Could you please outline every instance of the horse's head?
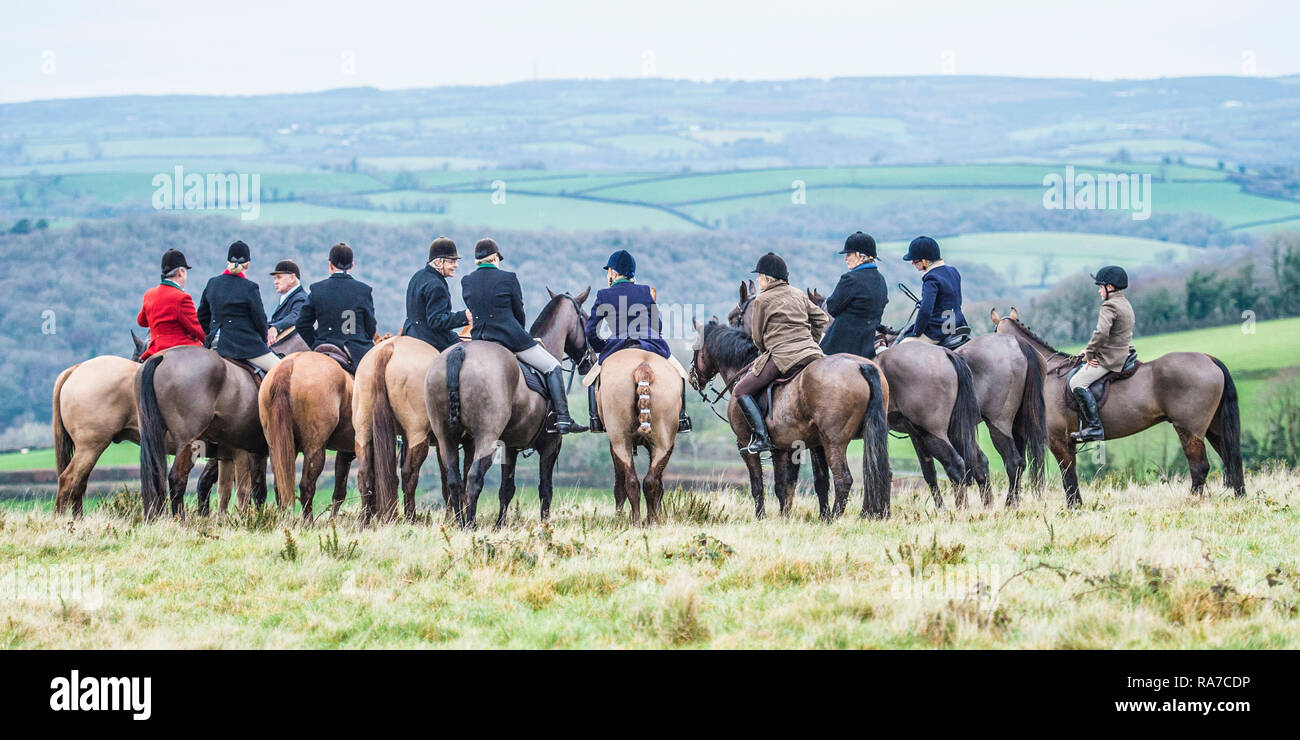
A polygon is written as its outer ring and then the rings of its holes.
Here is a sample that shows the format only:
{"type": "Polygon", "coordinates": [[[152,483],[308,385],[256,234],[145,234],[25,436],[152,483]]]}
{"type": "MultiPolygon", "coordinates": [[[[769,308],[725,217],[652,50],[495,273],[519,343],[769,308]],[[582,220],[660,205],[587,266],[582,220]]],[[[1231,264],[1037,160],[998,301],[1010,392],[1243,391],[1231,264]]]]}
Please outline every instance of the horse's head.
{"type": "Polygon", "coordinates": [[[588,316],[582,305],[589,298],[590,288],[589,286],[576,296],[565,293],[556,293],[546,288],[551,301],[543,309],[533,327],[532,335],[541,337],[546,344],[548,336],[563,338],[563,354],[575,362],[578,372],[585,374],[590,371],[595,363],[595,357],[591,351],[587,342],[585,326],[588,316]]]}
{"type": "MultiPolygon", "coordinates": [[[[693,352],[691,365],[689,370],[690,382],[693,388],[702,391],[717,373],[717,369],[712,360],[706,348],[706,336],[719,326],[715,318],[702,326],[697,319],[693,319],[694,327],[697,335],[696,340],[692,348],[693,352]]],[[[742,296],[744,291],[744,286],[742,282],[742,296]]]]}
{"type": "Polygon", "coordinates": [[[820,308],[824,307],[826,297],[819,292],[816,288],[806,290],[809,300],[815,305],[820,308]]]}
{"type": "Polygon", "coordinates": [[[738,304],[728,313],[727,322],[729,326],[748,330],[747,322],[748,314],[757,293],[752,280],[740,282],[738,304]]]}
{"type": "Polygon", "coordinates": [[[1007,316],[1000,316],[995,307],[990,310],[990,317],[994,326],[996,333],[1007,334],[1017,333],[1017,329],[1024,329],[1017,310],[1015,307],[1011,307],[1007,316]]]}

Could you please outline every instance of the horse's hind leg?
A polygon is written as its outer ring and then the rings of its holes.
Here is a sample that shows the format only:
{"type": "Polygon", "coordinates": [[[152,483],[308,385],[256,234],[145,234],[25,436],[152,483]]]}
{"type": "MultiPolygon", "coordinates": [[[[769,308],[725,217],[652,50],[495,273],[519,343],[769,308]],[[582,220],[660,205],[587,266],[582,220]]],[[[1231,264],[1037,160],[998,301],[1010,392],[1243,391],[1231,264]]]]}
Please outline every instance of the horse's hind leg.
{"type": "MultiPolygon", "coordinates": [[[[991,423],[988,427],[993,444],[1003,461],[1005,470],[1008,477],[1008,492],[1006,502],[1006,507],[1013,507],[1018,505],[1020,497],[1020,479],[1024,469],[1024,459],[1013,438],[1001,432],[991,423]]],[[[981,490],[986,508],[991,503],[991,485],[986,496],[984,485],[981,490]]]]}
{"type": "Polygon", "coordinates": [[[923,438],[923,442],[929,455],[937,459],[944,468],[947,476],[953,485],[956,506],[964,509],[967,505],[966,494],[967,464],[956,450],[948,441],[930,433],[926,433],[923,438]]]}
{"type": "Polygon", "coordinates": [[[312,521],[313,502],[316,491],[317,480],[324,467],[326,455],[325,449],[323,447],[305,452],[302,472],[299,483],[300,501],[302,508],[302,518],[305,524],[312,521]]]}
{"type": "Polygon", "coordinates": [[[510,504],[516,492],[515,474],[519,450],[512,448],[504,448],[501,469],[501,480],[499,490],[499,509],[497,518],[494,526],[499,529],[506,521],[510,504]]]}
{"type": "Polygon", "coordinates": [[[450,521],[454,518],[459,521],[461,505],[463,481],[460,470],[460,452],[459,447],[455,440],[446,439],[447,444],[439,443],[437,447],[442,475],[442,490],[445,508],[445,520],[450,521]]]}
{"type": "Polygon", "coordinates": [[[976,447],[976,459],[973,465],[968,464],[967,468],[968,474],[968,481],[973,478],[979,487],[981,495],[981,501],[984,508],[989,508],[992,504],[992,492],[989,461],[986,455],[980,448],[976,447]]]}
{"type": "Polygon", "coordinates": [[[761,458],[759,454],[742,452],[741,455],[747,467],[750,480],[751,493],[754,500],[756,518],[761,519],[765,517],[764,488],[761,458]]]}
{"type": "Polygon", "coordinates": [[[544,521],[549,519],[553,494],[553,474],[555,465],[562,446],[562,435],[544,434],[542,440],[536,448],[539,454],[539,479],[538,490],[540,506],[540,518],[544,521]]]}
{"type": "Polygon", "coordinates": [[[471,460],[465,477],[464,500],[464,506],[460,523],[463,528],[474,528],[476,524],[476,512],[478,500],[481,493],[487,471],[491,467],[496,450],[497,440],[479,440],[475,442],[473,453],[467,453],[471,460]]]}
{"type": "Polygon", "coordinates": [[[1193,495],[1202,495],[1210,467],[1206,452],[1204,440],[1185,429],[1174,425],[1181,444],[1188,461],[1193,495]]]}
{"type": "Polygon", "coordinates": [[[65,470],[59,475],[54,514],[59,515],[66,513],[70,504],[73,517],[78,519],[82,516],[85,492],[91,471],[101,455],[110,442],[106,439],[89,446],[78,447],[65,470]]]}
{"type": "Polygon", "coordinates": [[[216,458],[208,458],[198,480],[196,495],[196,513],[201,516],[210,516],[210,498],[211,490],[218,480],[220,465],[216,458]]]}
{"type": "Polygon", "coordinates": [[[832,518],[838,518],[844,514],[853,483],[853,478],[848,463],[846,445],[832,443],[826,449],[826,456],[835,489],[835,497],[831,514],[832,518]]]}
{"type": "Polygon", "coordinates": [[[1082,502],[1078,482],[1076,464],[1076,443],[1065,437],[1060,437],[1053,435],[1049,437],[1049,445],[1061,471],[1062,482],[1065,493],[1067,507],[1073,508],[1081,506],[1082,502]]]}
{"type": "Polygon", "coordinates": [[[185,517],[183,497],[188,481],[188,476],[194,465],[194,457],[192,445],[187,444],[181,447],[176,455],[168,476],[170,502],[172,515],[183,520],[185,517]]]}
{"type": "Polygon", "coordinates": [[[647,513],[647,522],[651,524],[660,524],[663,519],[663,509],[662,502],[664,490],[662,478],[665,469],[673,450],[673,445],[669,442],[664,450],[656,446],[651,452],[651,459],[648,471],[642,482],[642,490],[645,496],[647,513]]]}
{"type": "Polygon", "coordinates": [[[415,517],[415,494],[418,486],[420,470],[428,455],[430,440],[426,439],[416,444],[403,444],[404,457],[402,464],[402,482],[404,513],[407,520],[413,522],[415,517]]]}
{"type": "Polygon", "coordinates": [[[616,507],[616,515],[621,516],[627,499],[626,488],[626,471],[624,467],[618,463],[619,458],[615,455],[615,447],[611,436],[609,444],[611,461],[614,472],[614,495],[616,507]]]}
{"type": "Polygon", "coordinates": [[[931,493],[936,509],[944,509],[944,504],[942,494],[939,487],[933,458],[927,449],[924,439],[929,436],[925,431],[910,431],[910,438],[917,456],[921,473],[931,493]]]}
{"type": "Polygon", "coordinates": [[[830,473],[824,447],[817,447],[810,450],[814,489],[818,498],[819,510],[819,516],[824,522],[831,519],[829,503],[830,473]]]}
{"type": "Polygon", "coordinates": [[[339,509],[346,499],[347,487],[351,466],[355,456],[352,452],[338,451],[335,456],[335,476],[332,503],[331,516],[337,516],[339,509]]]}

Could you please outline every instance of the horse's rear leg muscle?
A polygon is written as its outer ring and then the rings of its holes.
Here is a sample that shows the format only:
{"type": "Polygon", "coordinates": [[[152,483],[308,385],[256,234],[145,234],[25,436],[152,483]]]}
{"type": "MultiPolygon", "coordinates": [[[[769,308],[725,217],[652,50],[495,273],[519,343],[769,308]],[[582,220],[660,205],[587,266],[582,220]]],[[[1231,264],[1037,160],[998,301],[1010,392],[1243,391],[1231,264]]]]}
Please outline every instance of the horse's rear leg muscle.
{"type": "Polygon", "coordinates": [[[59,476],[55,510],[56,515],[64,514],[70,504],[74,518],[80,518],[82,514],[85,494],[89,476],[102,453],[109,445],[108,439],[90,446],[84,445],[76,449],[68,466],[59,476]]]}

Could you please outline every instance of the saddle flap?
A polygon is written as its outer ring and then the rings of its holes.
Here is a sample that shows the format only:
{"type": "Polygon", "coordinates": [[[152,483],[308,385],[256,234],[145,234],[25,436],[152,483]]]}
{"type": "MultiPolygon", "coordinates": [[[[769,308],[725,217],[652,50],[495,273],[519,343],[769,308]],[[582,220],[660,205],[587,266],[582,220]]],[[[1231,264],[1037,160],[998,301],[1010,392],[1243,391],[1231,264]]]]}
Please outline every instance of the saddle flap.
{"type": "MultiPolygon", "coordinates": [[[[1132,350],[1128,355],[1120,371],[1112,371],[1090,384],[1088,390],[1096,402],[1099,410],[1104,405],[1111,382],[1121,381],[1133,376],[1143,363],[1138,360],[1136,350],[1132,350]]],[[[1067,407],[1077,414],[1080,410],[1073,394],[1070,390],[1069,381],[1087,364],[1080,360],[1067,376],[1064,390],[1067,407]]]]}
{"type": "Polygon", "coordinates": [[[516,361],[519,367],[526,385],[531,390],[539,394],[548,404],[552,401],[543,376],[539,371],[521,361],[516,361]]]}
{"type": "Polygon", "coordinates": [[[330,343],[322,343],[313,349],[314,352],[320,353],[336,361],[346,370],[350,373],[354,372],[350,356],[345,347],[330,343]]]}
{"type": "Polygon", "coordinates": [[[943,347],[947,349],[955,350],[971,340],[971,328],[968,326],[960,326],[955,329],[953,333],[947,335],[939,342],[939,346],[943,347]]]}

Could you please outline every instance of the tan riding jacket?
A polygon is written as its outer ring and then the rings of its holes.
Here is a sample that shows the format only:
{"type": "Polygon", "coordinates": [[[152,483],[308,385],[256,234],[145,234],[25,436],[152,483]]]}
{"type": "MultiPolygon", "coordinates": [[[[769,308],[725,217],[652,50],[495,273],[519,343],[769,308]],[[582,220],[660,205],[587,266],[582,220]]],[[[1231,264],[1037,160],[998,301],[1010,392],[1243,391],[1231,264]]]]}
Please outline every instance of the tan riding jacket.
{"type": "Polygon", "coordinates": [[[1084,352],[1085,358],[1089,360],[1097,359],[1102,367],[1113,372],[1121,370],[1126,359],[1133,348],[1132,342],[1135,320],[1135,315],[1130,303],[1121,291],[1116,291],[1101,304],[1098,323],[1084,352]]]}
{"type": "Polygon", "coordinates": [[[783,281],[776,281],[763,290],[754,300],[752,323],[753,339],[761,354],[753,364],[753,373],[759,374],[770,357],[775,362],[779,371],[784,373],[806,358],[823,356],[819,343],[829,322],[826,313],[810,301],[804,292],[783,281]]]}

